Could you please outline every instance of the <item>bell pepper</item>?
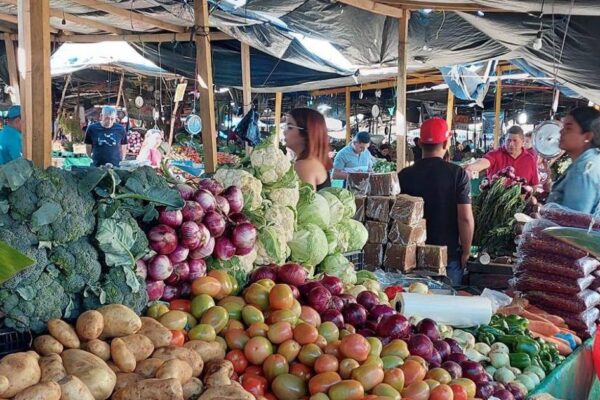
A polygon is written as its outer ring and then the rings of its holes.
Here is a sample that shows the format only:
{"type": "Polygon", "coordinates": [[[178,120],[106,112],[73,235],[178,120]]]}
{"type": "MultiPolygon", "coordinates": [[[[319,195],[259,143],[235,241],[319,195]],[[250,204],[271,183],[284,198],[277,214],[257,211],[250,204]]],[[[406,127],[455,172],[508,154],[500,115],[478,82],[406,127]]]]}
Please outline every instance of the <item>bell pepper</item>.
{"type": "Polygon", "coordinates": [[[489,326],[504,331],[502,332],[507,332],[509,329],[508,323],[506,321],[503,316],[498,315],[494,315],[491,319],[489,326]]]}
{"type": "Polygon", "coordinates": [[[491,334],[495,336],[500,336],[505,335],[505,332],[501,330],[488,325],[479,326],[478,333],[487,333],[491,334]]]}
{"type": "Polygon", "coordinates": [[[394,299],[398,293],[404,292],[403,286],[399,285],[392,285],[385,288],[384,291],[386,295],[390,301],[394,299]]]}
{"type": "Polygon", "coordinates": [[[516,340],[515,351],[517,352],[529,354],[531,356],[537,355],[540,351],[540,345],[534,340],[526,336],[522,335],[517,335],[516,340]]]}
{"type": "Polygon", "coordinates": [[[542,366],[546,374],[548,374],[553,370],[555,369],[556,365],[555,363],[548,361],[542,361],[542,366]]]}
{"type": "Polygon", "coordinates": [[[480,332],[477,337],[478,342],[484,343],[490,346],[494,343],[496,339],[494,335],[490,333],[486,332],[480,332]]]}
{"type": "Polygon", "coordinates": [[[531,358],[529,354],[517,352],[515,353],[510,353],[509,356],[510,363],[511,367],[517,368],[521,370],[525,369],[531,365],[531,358]]]}
{"type": "Polygon", "coordinates": [[[527,319],[517,315],[508,315],[504,320],[508,326],[508,332],[524,332],[528,329],[529,322],[527,319]]]}
{"type": "Polygon", "coordinates": [[[498,335],[500,336],[496,336],[496,340],[507,345],[511,350],[516,344],[516,335],[498,335]]]}

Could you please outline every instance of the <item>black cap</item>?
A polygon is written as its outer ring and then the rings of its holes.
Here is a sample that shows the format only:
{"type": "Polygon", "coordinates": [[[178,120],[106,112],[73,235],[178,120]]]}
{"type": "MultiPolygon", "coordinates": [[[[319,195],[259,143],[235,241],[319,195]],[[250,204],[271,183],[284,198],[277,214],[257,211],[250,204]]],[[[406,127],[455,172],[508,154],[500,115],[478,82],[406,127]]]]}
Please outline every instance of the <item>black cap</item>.
{"type": "Polygon", "coordinates": [[[362,132],[359,132],[355,135],[354,140],[360,143],[368,144],[371,140],[369,132],[364,131],[360,131],[362,132]]]}

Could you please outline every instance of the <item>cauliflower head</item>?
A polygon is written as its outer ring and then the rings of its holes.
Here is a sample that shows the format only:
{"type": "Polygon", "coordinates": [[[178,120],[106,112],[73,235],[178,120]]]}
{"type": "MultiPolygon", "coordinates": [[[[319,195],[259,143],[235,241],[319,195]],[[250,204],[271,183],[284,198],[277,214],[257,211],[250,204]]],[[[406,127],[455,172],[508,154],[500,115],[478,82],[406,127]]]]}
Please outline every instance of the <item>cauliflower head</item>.
{"type": "Polygon", "coordinates": [[[238,169],[231,169],[221,168],[214,174],[214,179],[221,183],[224,187],[235,186],[240,188],[244,197],[244,210],[254,211],[262,205],[262,182],[246,171],[238,169]]]}
{"type": "Polygon", "coordinates": [[[296,220],[294,211],[291,208],[277,204],[273,204],[272,206],[267,208],[265,215],[266,222],[269,224],[277,225],[282,228],[282,230],[285,234],[285,240],[286,242],[290,241],[293,237],[294,229],[295,231],[296,220]]]}
{"type": "Polygon", "coordinates": [[[296,188],[281,188],[273,189],[269,191],[267,196],[269,200],[276,204],[283,206],[290,207],[295,210],[297,206],[300,196],[299,187],[296,183],[296,188]]]}
{"type": "Polygon", "coordinates": [[[290,252],[285,239],[285,233],[281,227],[271,226],[267,226],[260,230],[257,243],[257,255],[255,263],[258,265],[264,265],[275,264],[282,265],[289,256],[290,252]]]}
{"type": "Polygon", "coordinates": [[[250,156],[250,161],[253,168],[255,169],[257,177],[265,184],[271,184],[276,182],[282,178],[287,173],[291,167],[291,162],[283,152],[274,145],[268,145],[263,147],[258,147],[254,149],[250,156]]]}

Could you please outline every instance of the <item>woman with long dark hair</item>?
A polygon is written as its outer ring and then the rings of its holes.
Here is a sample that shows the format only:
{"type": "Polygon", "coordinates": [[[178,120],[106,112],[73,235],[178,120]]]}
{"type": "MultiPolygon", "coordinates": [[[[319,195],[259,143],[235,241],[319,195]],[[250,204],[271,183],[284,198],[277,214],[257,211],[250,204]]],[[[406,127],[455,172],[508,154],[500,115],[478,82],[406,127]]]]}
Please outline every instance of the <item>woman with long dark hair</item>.
{"type": "Polygon", "coordinates": [[[296,157],[294,166],[300,180],[311,185],[318,190],[324,187],[330,186],[330,179],[329,172],[332,167],[332,162],[329,156],[330,150],[329,140],[325,118],[317,111],[307,108],[298,108],[291,111],[286,117],[285,138],[286,146],[295,153],[296,157]]]}
{"type": "Polygon", "coordinates": [[[566,152],[573,161],[572,165],[565,172],[554,184],[547,202],[553,202],[577,211],[594,214],[600,212],[600,111],[590,107],[580,107],[571,110],[563,120],[563,126],[560,139],[560,148],[566,152]]]}

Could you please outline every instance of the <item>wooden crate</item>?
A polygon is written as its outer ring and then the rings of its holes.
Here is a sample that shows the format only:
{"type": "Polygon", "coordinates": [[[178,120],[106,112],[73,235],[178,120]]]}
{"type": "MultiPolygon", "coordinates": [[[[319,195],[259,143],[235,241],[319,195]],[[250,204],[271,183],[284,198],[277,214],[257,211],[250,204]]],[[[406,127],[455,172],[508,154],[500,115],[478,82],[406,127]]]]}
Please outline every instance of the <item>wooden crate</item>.
{"type": "Polygon", "coordinates": [[[513,277],[514,271],[514,265],[492,263],[485,265],[476,262],[470,262],[467,266],[467,270],[469,273],[468,277],[469,281],[467,285],[481,288],[500,289],[500,290],[509,288],[508,282],[513,277]]]}

